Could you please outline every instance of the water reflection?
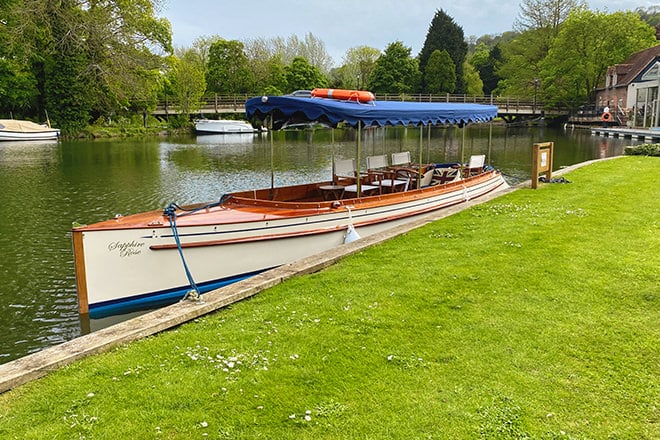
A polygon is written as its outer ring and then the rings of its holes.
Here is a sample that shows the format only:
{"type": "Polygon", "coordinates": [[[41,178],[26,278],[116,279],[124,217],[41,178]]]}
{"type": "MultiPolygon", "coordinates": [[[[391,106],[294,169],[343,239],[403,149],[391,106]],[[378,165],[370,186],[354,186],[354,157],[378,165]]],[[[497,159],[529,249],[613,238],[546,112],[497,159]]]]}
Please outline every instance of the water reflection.
{"type": "MultiPolygon", "coordinates": [[[[235,138],[211,136],[150,139],[24,143],[0,143],[0,219],[0,275],[3,281],[0,285],[0,363],[72,339],[88,329],[109,324],[102,322],[81,324],[78,315],[70,232],[72,222],[88,223],[106,219],[118,213],[125,214],[161,208],[172,202],[181,204],[217,200],[223,193],[271,186],[271,178],[277,186],[330,179],[332,157],[354,157],[356,153],[356,131],[317,129],[274,132],[272,137],[264,133],[235,138]]],[[[555,141],[555,168],[592,159],[621,154],[624,146],[640,142],[620,139],[592,137],[587,130],[563,131],[555,129],[490,127],[486,125],[463,130],[455,127],[423,129],[392,127],[364,130],[361,144],[363,165],[365,156],[410,150],[417,159],[421,141],[423,161],[452,162],[473,154],[488,154],[491,164],[503,170],[511,183],[528,178],[531,167],[531,145],[535,142],[555,141]]]]}

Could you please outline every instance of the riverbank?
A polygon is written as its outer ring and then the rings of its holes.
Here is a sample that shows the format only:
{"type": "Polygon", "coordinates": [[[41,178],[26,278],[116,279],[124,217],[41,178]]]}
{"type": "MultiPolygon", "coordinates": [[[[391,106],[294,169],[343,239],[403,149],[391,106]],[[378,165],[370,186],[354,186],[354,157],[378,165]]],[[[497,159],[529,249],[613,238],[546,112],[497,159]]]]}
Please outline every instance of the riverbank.
{"type": "Polygon", "coordinates": [[[150,115],[145,117],[141,116],[135,116],[131,118],[121,117],[111,121],[101,118],[77,133],[64,136],[67,139],[99,139],[120,138],[143,137],[162,137],[176,135],[194,134],[194,126],[188,119],[184,118],[173,117],[170,121],[166,122],[160,120],[150,115]]]}
{"type": "Polygon", "coordinates": [[[73,364],[42,379],[0,396],[0,433],[20,438],[69,437],[107,438],[121,432],[122,437],[209,438],[401,438],[405,437],[492,438],[498,433],[513,438],[656,438],[658,410],[658,275],[660,243],[657,219],[660,203],[656,182],[658,158],[628,157],[594,164],[564,175],[571,183],[546,185],[535,191],[524,189],[426,226],[352,256],[323,271],[287,281],[253,298],[160,335],[73,364]]]}

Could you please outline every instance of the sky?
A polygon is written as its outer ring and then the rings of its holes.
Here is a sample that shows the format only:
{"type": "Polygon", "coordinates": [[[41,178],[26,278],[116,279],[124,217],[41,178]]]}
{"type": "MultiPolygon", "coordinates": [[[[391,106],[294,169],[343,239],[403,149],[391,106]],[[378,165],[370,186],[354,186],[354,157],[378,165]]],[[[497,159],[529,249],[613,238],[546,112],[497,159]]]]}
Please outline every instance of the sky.
{"type": "MultiPolygon", "coordinates": [[[[442,9],[462,28],[466,37],[499,34],[513,29],[513,24],[520,10],[518,1],[486,0],[322,0],[241,0],[162,0],[162,9],[158,15],[167,18],[172,26],[174,47],[190,47],[197,37],[217,35],[227,40],[243,40],[257,38],[288,37],[295,34],[302,39],[308,32],[323,42],[335,65],[341,65],[343,57],[348,49],[364,45],[383,50],[393,41],[400,41],[407,47],[411,47],[413,57],[420,52],[430,24],[437,10],[442,9]]],[[[587,2],[590,9],[611,12],[656,6],[659,0],[592,0],[587,2]]]]}

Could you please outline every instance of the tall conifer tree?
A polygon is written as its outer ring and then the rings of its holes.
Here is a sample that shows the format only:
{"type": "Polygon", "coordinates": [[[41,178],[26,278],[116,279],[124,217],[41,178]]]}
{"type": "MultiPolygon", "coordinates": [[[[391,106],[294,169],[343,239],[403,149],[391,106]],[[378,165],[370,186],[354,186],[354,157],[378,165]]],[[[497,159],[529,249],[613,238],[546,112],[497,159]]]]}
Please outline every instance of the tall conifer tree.
{"type": "MultiPolygon", "coordinates": [[[[453,19],[442,10],[438,10],[435,15],[431,23],[422,49],[419,55],[419,67],[423,76],[432,53],[436,50],[442,51],[446,50],[455,65],[456,75],[456,82],[455,93],[462,93],[466,90],[463,78],[463,64],[467,55],[468,46],[465,40],[463,29],[454,23],[453,19]]],[[[422,82],[422,92],[428,92],[425,82],[422,82]]]]}

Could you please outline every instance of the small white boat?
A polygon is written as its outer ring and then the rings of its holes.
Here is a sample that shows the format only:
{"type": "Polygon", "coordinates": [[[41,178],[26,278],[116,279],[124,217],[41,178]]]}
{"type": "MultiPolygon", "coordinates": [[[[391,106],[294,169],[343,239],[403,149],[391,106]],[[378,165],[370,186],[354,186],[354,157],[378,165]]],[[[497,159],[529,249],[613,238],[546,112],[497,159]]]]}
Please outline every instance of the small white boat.
{"type": "Polygon", "coordinates": [[[197,134],[226,134],[249,133],[254,133],[259,132],[249,122],[238,120],[219,120],[201,119],[196,121],[195,122],[195,129],[197,134]]]}
{"type": "MultiPolygon", "coordinates": [[[[408,222],[423,215],[508,187],[500,172],[484,164],[484,155],[474,156],[469,164],[427,164],[422,167],[409,163],[411,155],[407,156],[404,162],[394,159],[402,153],[393,153],[391,164],[386,155],[367,157],[368,174],[360,174],[355,159],[334,160],[332,180],[291,186],[261,189],[224,194],[217,202],[184,207],[172,204],[165,209],[114,218],[98,223],[74,227],[72,235],[80,313],[97,318],[177,301],[189,292],[203,293],[267,270],[408,222]]],[[[490,121],[497,115],[497,107],[474,104],[447,104],[380,102],[366,104],[318,98],[280,97],[260,97],[248,100],[245,107],[248,118],[264,119],[276,114],[280,123],[288,117],[299,119],[303,114],[333,127],[340,122],[359,128],[364,124],[380,126],[393,124],[418,125],[433,123],[450,124],[490,121]]],[[[361,157],[359,140],[356,157],[361,157]]]]}
{"type": "Polygon", "coordinates": [[[24,120],[4,119],[0,119],[0,141],[25,141],[48,140],[58,139],[61,130],[48,127],[47,125],[43,125],[24,120]]]}

